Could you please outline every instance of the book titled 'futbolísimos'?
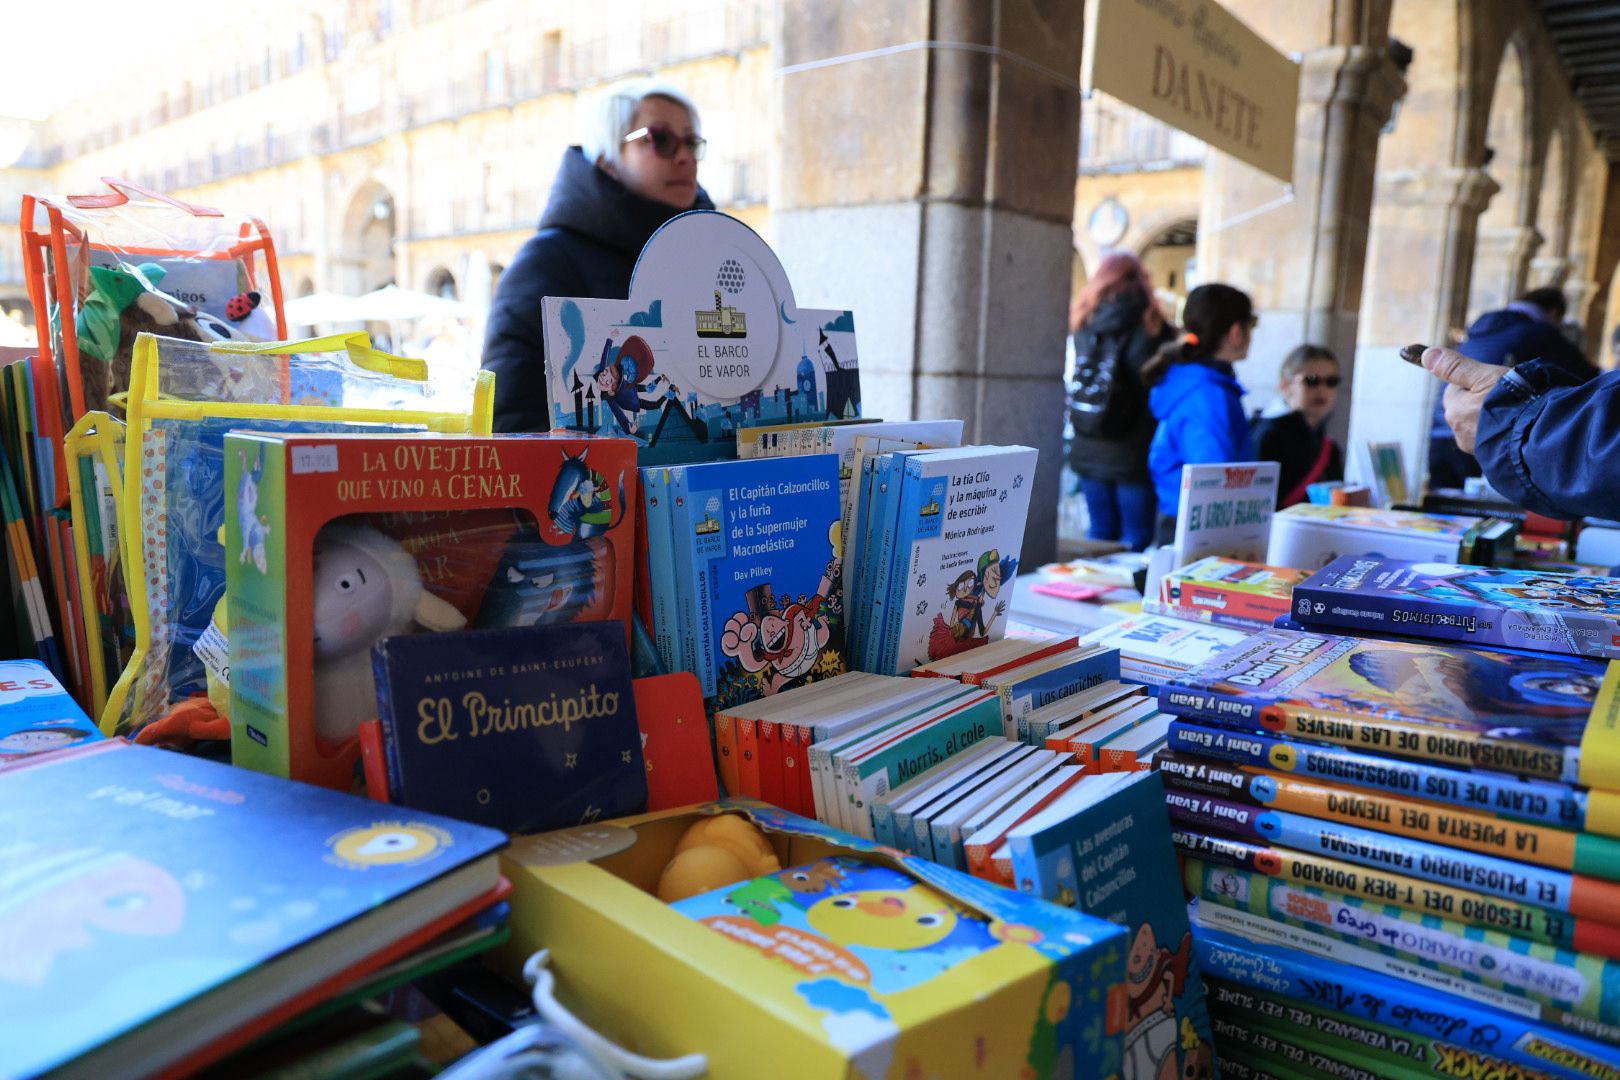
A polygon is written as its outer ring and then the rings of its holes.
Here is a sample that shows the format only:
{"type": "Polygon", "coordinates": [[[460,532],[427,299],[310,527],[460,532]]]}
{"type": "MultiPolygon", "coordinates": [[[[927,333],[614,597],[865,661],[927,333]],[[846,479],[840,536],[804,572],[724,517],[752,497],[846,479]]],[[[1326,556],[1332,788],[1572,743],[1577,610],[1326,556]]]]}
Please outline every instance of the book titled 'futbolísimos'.
{"type": "Polygon", "coordinates": [[[647,802],[646,778],[622,624],[615,621],[385,638],[373,651],[392,801],[521,834],[570,826],[637,811],[647,802]]]}

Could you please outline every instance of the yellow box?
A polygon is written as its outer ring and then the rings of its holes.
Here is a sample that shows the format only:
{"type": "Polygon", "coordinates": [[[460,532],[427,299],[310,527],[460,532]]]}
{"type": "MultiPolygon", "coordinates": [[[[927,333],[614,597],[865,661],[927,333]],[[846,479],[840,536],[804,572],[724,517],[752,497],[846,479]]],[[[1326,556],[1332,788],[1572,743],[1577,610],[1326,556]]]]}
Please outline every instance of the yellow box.
{"type": "MultiPolygon", "coordinates": [[[[1121,1056],[1117,1022],[1109,1022],[1110,988],[1122,982],[1127,932],[1114,924],[1016,893],[757,802],[740,798],[516,839],[502,860],[512,884],[512,937],[497,961],[513,979],[535,949],[550,949],[561,1001],[604,1035],[641,1054],[659,1057],[706,1053],[715,1078],[983,1078],[1108,1077],[1118,1073],[1121,1056]],[[725,812],[743,814],[763,830],[783,867],[851,866],[847,859],[900,872],[919,891],[887,894],[948,901],[952,937],[903,951],[845,937],[848,949],[816,940],[812,947],[844,958],[832,966],[802,963],[805,955],[772,931],[807,918],[787,890],[761,878],[735,902],[737,912],[703,922],[659,900],[652,891],[684,831],[697,820],[725,812]],[[744,916],[757,909],[761,886],[768,897],[755,934],[744,916]],[[962,945],[959,923],[980,937],[977,945],[962,945]],[[880,989],[879,970],[889,973],[890,990],[880,989]]],[[[850,908],[859,894],[832,887],[823,897],[850,908]]]]}

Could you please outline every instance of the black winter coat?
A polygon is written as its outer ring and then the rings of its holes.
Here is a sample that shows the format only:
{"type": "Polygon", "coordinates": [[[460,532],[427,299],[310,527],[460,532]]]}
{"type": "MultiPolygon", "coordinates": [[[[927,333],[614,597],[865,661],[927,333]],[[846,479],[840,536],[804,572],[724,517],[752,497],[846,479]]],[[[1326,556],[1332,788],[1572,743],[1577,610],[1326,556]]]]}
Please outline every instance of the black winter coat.
{"type": "Polygon", "coordinates": [[[1140,380],[1141,367],[1176,333],[1168,323],[1157,336],[1149,334],[1141,324],[1146,302],[1141,296],[1123,295],[1101,303],[1074,336],[1075,356],[1099,349],[1107,339],[1123,336],[1127,339],[1120,355],[1124,365],[1115,378],[1132,381],[1133,396],[1141,402],[1140,414],[1130,428],[1117,438],[1075,436],[1070,447],[1070,466],[1080,477],[1118,483],[1150,484],[1151,480],[1147,464],[1148,451],[1157,425],[1148,407],[1148,395],[1140,380]]]}
{"type": "MultiPolygon", "coordinates": [[[[627,299],[633,269],[644,244],[661,225],[683,211],[633,193],[585,158],[577,145],[566,150],[536,235],[529,239],[500,278],[489,314],[481,366],[496,373],[494,427],[499,432],[545,431],[554,426],[546,390],[541,299],[546,296],[627,299]]],[[[708,195],[699,187],[694,209],[714,209],[708,195]]]]}

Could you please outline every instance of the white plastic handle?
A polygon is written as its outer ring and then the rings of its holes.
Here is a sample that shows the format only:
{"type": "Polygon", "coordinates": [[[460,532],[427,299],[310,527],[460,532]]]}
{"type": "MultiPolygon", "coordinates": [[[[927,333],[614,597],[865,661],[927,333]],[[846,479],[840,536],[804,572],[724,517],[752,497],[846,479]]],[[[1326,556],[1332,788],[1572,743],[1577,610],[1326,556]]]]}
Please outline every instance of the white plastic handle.
{"type": "Polygon", "coordinates": [[[554,995],[555,977],[549,966],[549,950],[540,949],[524,963],[523,977],[533,983],[532,997],[535,1008],[542,1018],[579,1044],[600,1061],[611,1064],[625,1074],[638,1080],[694,1080],[708,1072],[707,1056],[695,1053],[672,1059],[662,1060],[644,1057],[630,1052],[601,1036],[563,1006],[554,995]]]}

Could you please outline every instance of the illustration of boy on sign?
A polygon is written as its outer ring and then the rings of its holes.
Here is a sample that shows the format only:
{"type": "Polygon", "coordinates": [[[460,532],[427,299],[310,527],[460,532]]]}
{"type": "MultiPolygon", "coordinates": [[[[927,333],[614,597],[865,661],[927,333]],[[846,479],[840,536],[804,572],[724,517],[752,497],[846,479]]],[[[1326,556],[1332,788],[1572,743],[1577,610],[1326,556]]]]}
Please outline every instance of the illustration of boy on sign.
{"type": "Polygon", "coordinates": [[[946,610],[936,613],[929,637],[928,660],[936,660],[985,643],[995,620],[1006,612],[1006,602],[998,599],[1003,583],[1015,573],[1017,561],[1013,556],[1002,558],[996,548],[980,555],[974,570],[965,570],[949,584],[946,610]],[[995,605],[987,619],[984,609],[991,600],[995,605]]]}
{"type": "Polygon", "coordinates": [[[656,381],[666,381],[654,373],[655,361],[651,347],[640,335],[631,335],[615,352],[611,338],[605,341],[601,357],[593,378],[602,401],[612,413],[622,431],[631,435],[637,435],[645,411],[657,409],[661,403],[658,399],[642,397],[642,391],[653,391],[656,381]]]}

